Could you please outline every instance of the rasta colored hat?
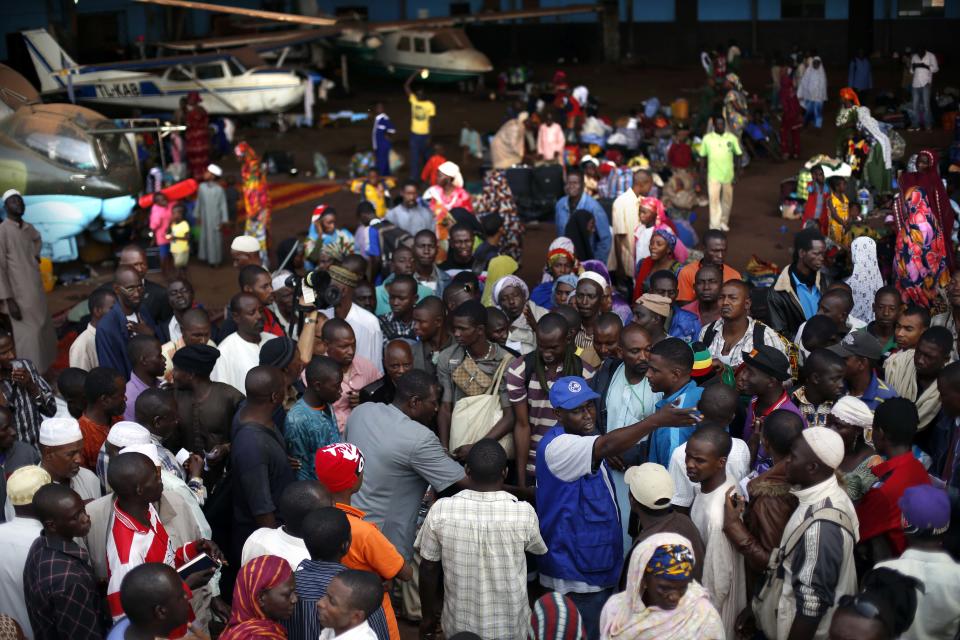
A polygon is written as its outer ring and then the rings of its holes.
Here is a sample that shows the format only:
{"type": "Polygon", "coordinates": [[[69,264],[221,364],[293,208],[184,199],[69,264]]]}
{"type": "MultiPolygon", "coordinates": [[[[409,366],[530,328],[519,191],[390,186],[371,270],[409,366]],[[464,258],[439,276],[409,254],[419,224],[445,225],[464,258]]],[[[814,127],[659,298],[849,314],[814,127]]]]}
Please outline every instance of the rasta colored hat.
{"type": "Polygon", "coordinates": [[[185,346],[175,352],[172,359],[174,367],[195,375],[209,376],[217,360],[221,355],[219,350],[214,347],[204,344],[198,344],[185,346]]]}
{"type": "Polygon", "coordinates": [[[700,342],[696,342],[691,345],[694,352],[694,361],[691,374],[693,378],[698,380],[708,377],[713,373],[712,360],[712,355],[707,346],[700,342]]]}
{"type": "Polygon", "coordinates": [[[364,470],[364,458],[359,448],[349,443],[337,443],[318,449],[315,455],[315,472],[318,480],[332,493],[336,493],[352,487],[364,470]]]}
{"type": "Polygon", "coordinates": [[[351,288],[356,287],[360,279],[355,273],[345,268],[338,265],[331,265],[328,270],[328,272],[332,281],[351,288]]]}

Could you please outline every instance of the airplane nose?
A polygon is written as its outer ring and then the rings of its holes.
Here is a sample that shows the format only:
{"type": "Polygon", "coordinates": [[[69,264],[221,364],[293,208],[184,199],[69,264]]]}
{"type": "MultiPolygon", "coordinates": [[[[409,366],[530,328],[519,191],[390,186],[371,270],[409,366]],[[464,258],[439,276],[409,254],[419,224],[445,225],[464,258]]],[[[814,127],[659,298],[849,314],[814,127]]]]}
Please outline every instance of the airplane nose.
{"type": "Polygon", "coordinates": [[[469,50],[460,52],[461,60],[464,70],[479,73],[486,73],[493,70],[492,64],[487,56],[478,50],[469,50]]]}

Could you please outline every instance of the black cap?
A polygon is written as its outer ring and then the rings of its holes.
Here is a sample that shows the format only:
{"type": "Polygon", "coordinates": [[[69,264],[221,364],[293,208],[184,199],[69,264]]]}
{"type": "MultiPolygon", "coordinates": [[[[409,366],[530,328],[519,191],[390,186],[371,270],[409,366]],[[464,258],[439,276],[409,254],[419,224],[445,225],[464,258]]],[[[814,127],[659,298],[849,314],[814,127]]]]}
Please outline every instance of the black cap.
{"type": "Polygon", "coordinates": [[[262,346],[259,355],[259,364],[273,366],[283,369],[290,363],[298,345],[290,338],[286,336],[281,336],[269,340],[262,346]]]}
{"type": "Polygon", "coordinates": [[[205,344],[198,344],[185,346],[175,352],[172,358],[173,365],[177,368],[189,373],[205,376],[209,376],[216,362],[220,355],[220,351],[216,348],[205,344]]]}
{"type": "Polygon", "coordinates": [[[746,364],[759,370],[783,382],[791,378],[789,361],[785,355],[776,348],[766,345],[755,346],[751,353],[743,355],[743,360],[746,364]]]}

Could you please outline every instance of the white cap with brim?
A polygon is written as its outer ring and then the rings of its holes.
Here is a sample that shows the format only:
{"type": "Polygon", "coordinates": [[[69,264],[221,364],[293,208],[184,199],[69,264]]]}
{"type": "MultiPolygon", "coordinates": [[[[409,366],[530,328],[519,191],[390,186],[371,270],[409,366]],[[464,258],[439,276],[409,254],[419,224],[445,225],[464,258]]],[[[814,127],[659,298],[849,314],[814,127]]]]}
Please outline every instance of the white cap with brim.
{"type": "Polygon", "coordinates": [[[121,421],[114,424],[108,433],[107,440],[111,445],[122,448],[133,445],[148,444],[152,443],[150,431],[138,423],[130,421],[121,421]]]}
{"type": "Polygon", "coordinates": [[[18,190],[14,189],[9,189],[4,192],[2,198],[2,202],[5,203],[7,199],[13,196],[23,196],[18,190]]]}
{"type": "Polygon", "coordinates": [[[675,491],[675,487],[669,472],[664,466],[654,463],[646,463],[628,468],[624,475],[624,479],[629,488],[630,493],[638,503],[649,509],[656,510],[661,510],[669,507],[675,491]]]}
{"type": "Polygon", "coordinates": [[[800,432],[804,439],[819,460],[832,469],[837,469],[843,460],[844,454],[844,444],[841,436],[830,428],[822,427],[811,427],[800,432]]]}
{"type": "Polygon", "coordinates": [[[157,446],[152,443],[147,444],[139,444],[131,445],[121,449],[120,454],[131,453],[139,453],[149,458],[154,464],[154,465],[159,467],[161,464],[157,446]]]}
{"type": "Polygon", "coordinates": [[[49,418],[42,421],[39,430],[39,444],[45,446],[60,446],[77,442],[83,440],[83,435],[79,425],[78,421],[72,418],[49,418]]]}
{"type": "Polygon", "coordinates": [[[234,238],[231,244],[230,250],[248,253],[260,252],[260,243],[255,237],[245,235],[234,238]]]}

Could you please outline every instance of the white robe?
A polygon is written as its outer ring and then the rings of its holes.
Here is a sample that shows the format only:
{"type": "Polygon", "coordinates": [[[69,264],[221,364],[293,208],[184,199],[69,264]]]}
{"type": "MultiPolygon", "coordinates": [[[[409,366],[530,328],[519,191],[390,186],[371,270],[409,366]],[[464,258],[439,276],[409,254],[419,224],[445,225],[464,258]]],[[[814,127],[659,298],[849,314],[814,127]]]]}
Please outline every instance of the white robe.
{"type": "Polygon", "coordinates": [[[728,476],[723,484],[715,490],[707,494],[701,493],[699,485],[695,489],[696,494],[689,516],[699,531],[705,546],[702,583],[721,616],[727,638],[736,638],[735,624],[737,617],[747,604],[743,558],[736,550],[723,531],[724,503],[727,491],[736,484],[734,480],[728,476]]]}

